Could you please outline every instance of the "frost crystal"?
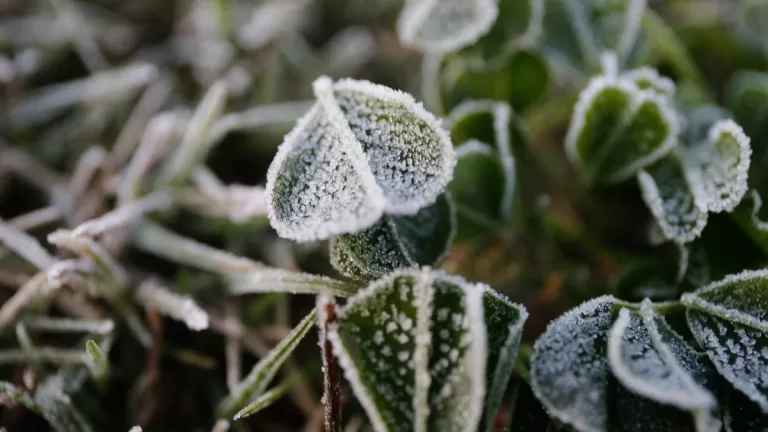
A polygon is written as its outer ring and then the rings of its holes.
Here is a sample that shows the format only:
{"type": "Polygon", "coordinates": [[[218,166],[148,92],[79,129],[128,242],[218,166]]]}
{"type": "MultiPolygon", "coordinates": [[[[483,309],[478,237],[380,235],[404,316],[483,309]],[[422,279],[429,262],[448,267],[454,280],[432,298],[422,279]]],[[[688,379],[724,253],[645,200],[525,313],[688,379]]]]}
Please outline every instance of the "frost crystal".
{"type": "Polygon", "coordinates": [[[704,348],[720,374],[736,388],[761,407],[764,413],[768,412],[768,288],[768,270],[747,271],[727,277],[691,293],[683,295],[681,301],[688,308],[687,315],[688,323],[695,338],[704,348]]]}
{"type": "Polygon", "coordinates": [[[685,343],[652,308],[651,302],[647,300],[642,303],[639,314],[622,309],[609,334],[608,347],[608,357],[611,368],[617,379],[630,390],[653,401],[674,406],[693,413],[698,431],[718,431],[720,425],[712,419],[711,413],[716,404],[714,396],[701,383],[713,382],[713,372],[708,365],[703,354],[697,352],[685,343]]]}
{"type": "Polygon", "coordinates": [[[359,292],[338,313],[338,326],[329,330],[328,337],[354,391],[366,410],[376,431],[408,430],[421,431],[431,430],[450,431],[475,430],[483,418],[488,365],[509,372],[510,365],[497,363],[514,361],[515,353],[506,353],[504,359],[499,353],[501,347],[490,348],[488,344],[513,339],[503,347],[515,350],[525,313],[522,308],[509,312],[503,310],[512,304],[500,304],[501,298],[489,293],[489,288],[470,284],[460,278],[424,268],[396,271],[359,292]],[[488,313],[494,313],[495,320],[487,327],[488,313]],[[500,328],[506,330],[500,336],[495,332],[500,328]]]}
{"type": "Polygon", "coordinates": [[[436,199],[451,179],[455,156],[450,139],[438,121],[409,95],[364,81],[342,80],[334,84],[328,77],[320,77],[313,85],[318,101],[285,138],[269,168],[265,196],[270,223],[282,237],[303,241],[324,239],[338,234],[358,232],[371,226],[386,212],[392,214],[413,214],[436,199]]]}
{"type": "Polygon", "coordinates": [[[628,71],[622,74],[623,77],[634,82],[637,87],[643,90],[651,90],[661,95],[670,97],[674,96],[676,86],[672,80],[659,74],[659,72],[655,69],[647,66],[628,71]]]}
{"type": "Polygon", "coordinates": [[[711,212],[732,211],[741,200],[748,188],[747,181],[751,153],[750,140],[744,133],[741,127],[732,120],[720,120],[710,128],[708,140],[693,149],[689,154],[688,162],[692,167],[695,178],[695,192],[701,196],[701,200],[711,212]]]}
{"type": "Polygon", "coordinates": [[[408,0],[397,22],[397,32],[401,42],[405,45],[418,47],[425,51],[432,52],[448,52],[455,51],[473,43],[490,29],[498,15],[498,1],[494,0],[408,0]]]}
{"type": "Polygon", "coordinates": [[[535,394],[550,414],[559,420],[573,426],[578,432],[603,432],[608,419],[607,407],[608,403],[607,387],[610,374],[606,352],[607,348],[607,334],[615,315],[614,308],[615,299],[610,296],[603,296],[589,301],[570,311],[551,323],[545,332],[536,342],[531,360],[531,385],[535,394]]]}
{"type": "Polygon", "coordinates": [[[632,80],[626,77],[599,76],[594,78],[580,95],[566,137],[566,152],[571,162],[582,170],[590,183],[615,183],[627,179],[641,169],[657,161],[671,150],[677,143],[677,138],[680,128],[679,121],[669,99],[653,90],[643,90],[632,80]]]}
{"type": "Polygon", "coordinates": [[[689,172],[677,157],[670,157],[662,160],[644,170],[639,172],[637,176],[643,199],[655,218],[665,237],[678,243],[688,243],[700,235],[706,225],[708,214],[699,194],[694,193],[694,181],[691,177],[689,172]]]}

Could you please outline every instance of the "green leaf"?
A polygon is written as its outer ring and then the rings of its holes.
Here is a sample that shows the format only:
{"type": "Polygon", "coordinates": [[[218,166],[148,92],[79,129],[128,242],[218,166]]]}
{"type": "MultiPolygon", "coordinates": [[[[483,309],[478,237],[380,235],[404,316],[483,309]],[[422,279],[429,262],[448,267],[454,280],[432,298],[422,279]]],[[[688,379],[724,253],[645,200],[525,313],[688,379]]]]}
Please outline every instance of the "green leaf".
{"type": "Polygon", "coordinates": [[[107,378],[109,371],[109,363],[103,354],[101,349],[97,343],[92,340],[86,340],[86,351],[89,357],[87,364],[95,380],[102,381],[107,378]]]}
{"type": "Polygon", "coordinates": [[[0,381],[0,395],[1,395],[9,399],[12,404],[19,404],[36,413],[40,413],[40,408],[34,398],[28,394],[25,390],[20,389],[8,382],[0,381]]]}
{"type": "Polygon", "coordinates": [[[498,0],[498,16],[490,30],[475,43],[469,50],[469,54],[476,56],[477,62],[483,65],[492,65],[504,60],[508,55],[518,49],[533,46],[543,32],[542,26],[545,13],[545,0],[498,0]]]}
{"type": "Polygon", "coordinates": [[[622,77],[634,82],[637,87],[642,90],[650,90],[662,96],[673,97],[676,90],[676,87],[673,81],[668,78],[661,75],[659,73],[656,69],[645,66],[622,73],[622,77]]]}
{"type": "Polygon", "coordinates": [[[736,391],[731,391],[727,393],[724,416],[724,427],[725,432],[763,432],[768,430],[768,415],[761,411],[758,405],[741,393],[736,391]]]}
{"type": "Polygon", "coordinates": [[[640,170],[656,162],[675,147],[680,127],[679,122],[668,98],[650,90],[642,90],[633,81],[625,77],[599,76],[592,79],[580,95],[574,111],[566,138],[566,151],[570,161],[581,170],[588,184],[615,183],[625,180],[640,170]]]}
{"type": "Polygon", "coordinates": [[[549,324],[544,334],[536,341],[531,361],[531,386],[535,394],[550,415],[580,432],[605,432],[608,419],[608,395],[607,388],[610,375],[607,353],[607,335],[616,314],[615,307],[616,300],[610,296],[604,296],[589,301],[566,313],[549,324]]]}
{"type": "Polygon", "coordinates": [[[704,348],[720,374],[736,388],[756,403],[764,413],[768,412],[768,376],[765,372],[768,368],[768,358],[765,354],[768,350],[768,272],[764,270],[753,271],[749,270],[727,277],[691,293],[682,295],[681,301],[687,308],[687,321],[692,333],[700,345],[704,348]]]}
{"type": "Polygon", "coordinates": [[[338,325],[330,327],[328,336],[357,397],[363,405],[376,431],[413,430],[438,431],[458,431],[475,430],[484,414],[483,404],[487,382],[486,368],[498,339],[503,340],[505,345],[500,349],[496,369],[503,370],[502,362],[514,360],[518,335],[516,326],[526,317],[523,307],[509,304],[485,286],[469,284],[462,279],[427,269],[417,270],[400,270],[372,284],[352,298],[338,313],[338,325]],[[484,305],[496,320],[499,324],[485,325],[484,305]],[[502,335],[495,334],[498,330],[507,331],[502,335]]]}
{"type": "Polygon", "coordinates": [[[242,408],[248,400],[261,396],[280,368],[299,343],[314,325],[317,311],[313,310],[276,346],[254,366],[252,370],[225,400],[220,403],[218,410],[219,418],[230,418],[242,408]]]}
{"type": "Polygon", "coordinates": [[[643,199],[657,222],[666,238],[681,244],[691,242],[700,235],[706,225],[708,216],[705,204],[701,195],[695,193],[696,187],[690,172],[676,154],[670,156],[639,172],[637,177],[643,199]]]}
{"type": "Polygon", "coordinates": [[[762,199],[756,190],[752,189],[746,195],[734,211],[730,214],[745,234],[766,253],[768,253],[768,222],[761,220],[759,216],[762,205],[762,199]]]}
{"type": "Polygon", "coordinates": [[[641,305],[639,314],[623,308],[611,328],[608,339],[608,360],[613,374],[624,387],[637,394],[655,402],[691,412],[695,422],[697,431],[719,431],[721,426],[715,409],[717,405],[715,397],[709,390],[716,381],[716,373],[708,363],[705,354],[697,352],[682,339],[653,308],[649,300],[645,300],[641,305]]]}
{"type": "Polygon", "coordinates": [[[473,139],[466,142],[457,148],[457,163],[454,173],[454,179],[450,186],[451,195],[457,207],[456,212],[457,221],[456,236],[456,242],[467,240],[477,235],[488,232],[492,227],[485,223],[486,220],[494,222],[501,221],[501,203],[504,191],[505,174],[502,166],[493,148],[487,144],[473,139]]]}
{"type": "Polygon", "coordinates": [[[423,208],[413,216],[394,216],[386,215],[372,227],[358,233],[341,235],[332,239],[330,245],[331,263],[336,270],[348,277],[368,281],[379,278],[399,268],[436,264],[444,257],[453,239],[456,225],[453,204],[449,194],[441,194],[434,204],[423,208]]]}
{"type": "Polygon", "coordinates": [[[402,45],[416,47],[424,51],[435,52],[448,52],[455,51],[473,43],[481,36],[487,32],[498,16],[498,7],[497,0],[444,0],[412,1],[408,0],[405,4],[397,23],[397,32],[402,45]]]}
{"type": "Polygon", "coordinates": [[[450,138],[437,119],[407,94],[365,81],[345,79],[334,83],[327,77],[321,77],[314,82],[314,92],[318,101],[285,138],[268,170],[265,198],[269,220],[280,236],[302,242],[323,239],[336,235],[356,232],[371,227],[386,213],[393,215],[412,215],[435,200],[452,178],[455,157],[450,138]]]}
{"type": "Polygon", "coordinates": [[[701,196],[700,200],[710,212],[732,211],[742,199],[748,188],[747,180],[751,153],[750,140],[744,133],[741,127],[732,120],[719,120],[710,128],[708,139],[697,145],[687,153],[686,158],[694,179],[695,192],[701,196]]]}
{"type": "MultiPolygon", "coordinates": [[[[514,125],[513,111],[508,104],[486,100],[471,100],[461,104],[452,111],[449,117],[452,133],[457,142],[465,143],[474,139],[493,144],[495,148],[495,152],[504,174],[503,191],[500,204],[500,214],[503,220],[508,220],[513,216],[515,193],[517,180],[516,176],[517,170],[516,163],[512,148],[512,136],[514,125]]],[[[475,154],[478,144],[473,144],[469,149],[475,154]]],[[[458,185],[457,188],[468,187],[464,185],[458,185]]]]}
{"type": "Polygon", "coordinates": [[[87,432],[95,430],[88,423],[81,413],[76,409],[68,395],[64,393],[62,379],[58,376],[51,376],[43,381],[39,387],[35,396],[35,401],[39,407],[42,415],[55,431],[60,432],[87,432]]]}
{"type": "MultiPolygon", "coordinates": [[[[485,408],[483,422],[485,431],[490,431],[493,426],[513,369],[517,356],[524,324],[528,316],[527,311],[519,305],[513,304],[505,297],[490,289],[486,289],[483,296],[483,304],[485,324],[487,338],[486,393],[485,408]]],[[[478,430],[483,430],[482,426],[478,430]]]]}
{"type": "Polygon", "coordinates": [[[292,387],[293,382],[289,380],[277,386],[276,387],[265,392],[234,415],[233,420],[237,420],[248,417],[266,408],[285,395],[292,387]]]}
{"type": "Polygon", "coordinates": [[[746,134],[752,138],[751,143],[754,153],[751,175],[759,179],[764,179],[763,173],[766,160],[765,161],[768,138],[768,73],[753,71],[739,71],[733,75],[726,84],[725,93],[726,106],[733,114],[735,120],[743,127],[746,134]]]}

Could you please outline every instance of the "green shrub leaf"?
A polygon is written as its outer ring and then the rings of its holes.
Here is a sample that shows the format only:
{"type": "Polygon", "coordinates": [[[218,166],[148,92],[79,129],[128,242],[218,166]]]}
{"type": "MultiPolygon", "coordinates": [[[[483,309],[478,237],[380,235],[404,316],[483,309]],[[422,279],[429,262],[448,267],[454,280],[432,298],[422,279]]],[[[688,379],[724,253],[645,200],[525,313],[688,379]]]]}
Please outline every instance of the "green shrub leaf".
{"type": "Polygon", "coordinates": [[[766,253],[768,253],[768,222],[761,220],[759,214],[762,207],[762,200],[759,194],[756,190],[752,189],[746,193],[746,195],[741,202],[731,214],[733,218],[738,224],[741,229],[766,253]]]}
{"type": "Polygon", "coordinates": [[[687,162],[691,167],[694,179],[695,191],[701,196],[701,200],[710,212],[732,211],[741,200],[746,192],[748,187],[747,180],[751,153],[750,140],[744,133],[741,127],[732,120],[719,120],[710,129],[707,141],[698,144],[687,154],[687,162]]]}
{"type": "Polygon", "coordinates": [[[348,277],[368,281],[379,278],[399,268],[437,264],[445,254],[453,239],[455,228],[455,216],[452,200],[448,194],[442,194],[433,205],[422,208],[416,215],[406,216],[395,216],[385,215],[372,227],[356,234],[346,234],[333,238],[330,244],[331,263],[336,270],[348,277]]]}
{"type": "Polygon", "coordinates": [[[356,232],[374,225],[385,212],[394,215],[409,215],[434,202],[451,179],[455,158],[450,138],[439,122],[409,95],[370,82],[345,79],[333,83],[327,76],[315,80],[314,89],[318,101],[285,138],[268,170],[265,196],[269,220],[280,236],[299,241],[309,241],[328,238],[334,235],[356,232]]]}
{"type": "Polygon", "coordinates": [[[692,413],[698,431],[719,431],[721,426],[713,414],[716,407],[715,396],[706,388],[714,383],[716,375],[706,359],[706,355],[693,350],[654,310],[649,300],[644,300],[638,313],[623,309],[611,328],[608,339],[608,360],[614,375],[620,383],[632,392],[659,403],[673,406],[692,413]]]}
{"type": "Polygon", "coordinates": [[[607,335],[615,316],[615,299],[610,296],[603,296],[589,301],[572,310],[550,323],[546,331],[536,342],[531,360],[531,387],[550,415],[582,432],[598,432],[605,431],[608,420],[608,399],[607,388],[610,375],[607,352],[607,335]]]}
{"type": "Polygon", "coordinates": [[[638,181],[644,201],[655,218],[662,232],[666,238],[681,244],[691,242],[700,235],[706,225],[708,216],[706,206],[701,195],[695,193],[694,178],[684,164],[677,155],[672,155],[637,173],[638,181]]]}
{"type": "Polygon", "coordinates": [[[336,325],[331,325],[328,336],[356,395],[365,408],[376,431],[410,430],[423,431],[459,431],[474,430],[484,416],[483,402],[486,398],[487,368],[508,372],[503,379],[505,387],[510,365],[501,363],[514,362],[519,335],[519,328],[526,315],[522,307],[510,304],[484,286],[470,284],[459,278],[426,269],[420,270],[399,270],[373,283],[350,300],[338,313],[336,325]],[[504,342],[500,349],[496,344],[500,339],[504,342]],[[488,313],[492,319],[486,320],[488,313]]]}
{"type": "Polygon", "coordinates": [[[405,4],[397,23],[397,32],[402,45],[417,47],[424,51],[435,52],[448,52],[455,51],[473,43],[481,36],[488,32],[498,15],[498,0],[440,0],[412,1],[408,0],[405,4]]]}
{"type": "Polygon", "coordinates": [[[580,168],[589,184],[620,182],[630,177],[643,168],[657,161],[671,150],[676,144],[680,127],[677,117],[668,98],[659,94],[654,90],[642,90],[631,79],[624,77],[599,76],[592,79],[587,87],[580,95],[574,111],[566,138],[566,151],[573,164],[580,168]]]}
{"type": "Polygon", "coordinates": [[[543,30],[542,25],[545,12],[545,0],[498,0],[498,17],[488,32],[477,41],[470,49],[472,53],[477,55],[482,64],[493,64],[497,63],[516,49],[532,46],[541,35],[543,30]]]}
{"type": "Polygon", "coordinates": [[[768,412],[768,358],[764,355],[768,347],[768,271],[747,271],[727,277],[704,287],[692,293],[682,295],[682,302],[687,308],[687,321],[694,336],[699,343],[704,348],[720,374],[736,388],[756,403],[764,413],[768,412]]]}
{"type": "Polygon", "coordinates": [[[751,145],[754,153],[751,174],[761,181],[765,178],[763,174],[768,140],[768,74],[754,71],[739,71],[733,75],[726,85],[725,92],[726,105],[739,125],[743,127],[745,132],[751,139],[751,145]]]}

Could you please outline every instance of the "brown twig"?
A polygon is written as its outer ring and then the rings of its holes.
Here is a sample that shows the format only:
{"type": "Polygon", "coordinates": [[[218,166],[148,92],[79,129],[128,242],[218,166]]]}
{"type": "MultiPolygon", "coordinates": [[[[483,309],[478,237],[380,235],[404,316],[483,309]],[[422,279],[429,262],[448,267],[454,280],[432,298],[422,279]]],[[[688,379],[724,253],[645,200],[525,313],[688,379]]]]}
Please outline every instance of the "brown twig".
{"type": "Polygon", "coordinates": [[[321,306],[324,313],[324,319],[321,319],[320,342],[323,360],[324,392],[322,400],[325,409],[324,416],[325,432],[341,432],[341,420],[342,416],[340,378],[340,370],[338,361],[333,352],[330,341],[327,336],[328,328],[337,324],[336,306],[330,297],[324,297],[321,301],[321,306]]]}

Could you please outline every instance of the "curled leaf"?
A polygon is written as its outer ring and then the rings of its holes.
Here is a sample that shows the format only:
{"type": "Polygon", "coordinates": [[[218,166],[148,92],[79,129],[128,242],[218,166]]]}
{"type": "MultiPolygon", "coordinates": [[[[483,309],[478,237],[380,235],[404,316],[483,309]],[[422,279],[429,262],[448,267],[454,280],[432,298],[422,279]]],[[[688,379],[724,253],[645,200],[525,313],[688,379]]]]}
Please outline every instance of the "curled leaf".
{"type": "Polygon", "coordinates": [[[372,227],[355,234],[346,234],[333,238],[330,244],[331,262],[335,269],[346,276],[367,281],[379,278],[399,268],[437,264],[445,254],[453,239],[455,228],[455,218],[453,204],[449,195],[443,193],[434,204],[423,208],[416,214],[408,216],[395,216],[385,215],[372,227]]]}
{"type": "Polygon", "coordinates": [[[397,32],[401,42],[407,46],[413,46],[429,52],[448,52],[455,51],[476,41],[479,37],[488,32],[498,15],[498,0],[407,0],[397,23],[397,32]]]}
{"type": "Polygon", "coordinates": [[[622,309],[617,319],[611,328],[608,339],[608,359],[613,373],[620,383],[633,392],[656,402],[692,412],[697,431],[719,431],[721,425],[713,414],[716,404],[715,396],[704,385],[714,383],[714,372],[708,364],[705,355],[694,350],[678,335],[669,326],[666,321],[655,312],[650,302],[646,300],[641,305],[639,313],[631,312],[627,309],[622,309]]]}
{"type": "Polygon", "coordinates": [[[486,397],[487,369],[507,371],[516,354],[516,344],[519,339],[519,328],[526,315],[521,307],[510,304],[484,286],[468,284],[462,279],[427,269],[419,270],[399,270],[364,289],[339,310],[336,324],[330,327],[328,336],[356,395],[366,410],[376,431],[404,430],[455,431],[474,430],[484,416],[483,402],[486,397]],[[500,339],[504,347],[493,347],[500,339]],[[515,312],[503,312],[512,307],[515,312]]]}
{"type": "Polygon", "coordinates": [[[320,77],[313,85],[318,101],[286,137],[268,171],[265,195],[269,220],[280,236],[300,241],[318,240],[341,234],[358,232],[371,226],[385,213],[396,215],[409,215],[434,202],[451,179],[455,157],[450,139],[438,121],[409,95],[372,83],[347,79],[333,83],[328,77],[320,77]]]}
{"type": "Polygon", "coordinates": [[[678,243],[688,243],[700,235],[706,225],[708,216],[707,209],[700,194],[695,193],[696,188],[694,179],[679,158],[672,155],[639,172],[637,178],[644,201],[655,218],[665,237],[678,243]]]}
{"type": "Polygon", "coordinates": [[[687,164],[692,165],[692,172],[695,178],[694,183],[696,193],[700,195],[700,199],[710,212],[732,211],[738,204],[746,192],[748,187],[747,181],[751,154],[750,140],[744,133],[741,127],[732,120],[719,120],[710,129],[707,141],[697,146],[689,152],[687,164]]]}
{"type": "Polygon", "coordinates": [[[592,79],[587,87],[580,95],[573,114],[566,138],[566,151],[570,161],[583,172],[588,183],[616,183],[624,180],[663,157],[677,144],[677,136],[680,129],[679,122],[668,98],[653,91],[640,89],[635,82],[625,77],[598,76],[592,79]]]}
{"type": "Polygon", "coordinates": [[[736,388],[759,406],[763,413],[768,413],[768,357],[766,353],[768,345],[768,271],[762,270],[754,271],[750,270],[730,276],[706,286],[692,293],[684,294],[681,300],[687,308],[687,321],[692,333],[701,346],[705,348],[710,359],[720,374],[736,388]]]}
{"type": "Polygon", "coordinates": [[[543,33],[543,21],[545,13],[545,0],[498,0],[498,17],[488,32],[484,35],[469,49],[471,53],[476,53],[483,65],[494,65],[516,49],[533,46],[543,33]]]}

